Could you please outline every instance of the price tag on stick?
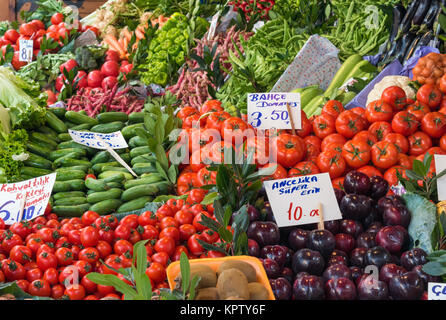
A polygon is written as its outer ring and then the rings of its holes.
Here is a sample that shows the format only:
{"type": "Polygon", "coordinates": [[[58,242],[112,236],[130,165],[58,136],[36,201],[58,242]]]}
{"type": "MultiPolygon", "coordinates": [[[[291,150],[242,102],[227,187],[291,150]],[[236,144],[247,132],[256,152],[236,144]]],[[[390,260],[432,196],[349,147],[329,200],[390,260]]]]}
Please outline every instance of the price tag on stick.
{"type": "Polygon", "coordinates": [[[330,178],[328,173],[322,173],[320,174],[302,176],[284,179],[265,181],[264,184],[273,212],[277,225],[281,227],[318,223],[320,229],[324,229],[324,221],[342,219],[342,217],[336,198],[330,178]]]}
{"type": "Polygon", "coordinates": [[[273,93],[254,93],[248,94],[248,123],[257,129],[301,129],[301,118],[300,93],[285,93],[275,92],[273,93]]]}
{"type": "Polygon", "coordinates": [[[24,62],[28,62],[28,63],[32,62],[33,54],[34,53],[33,48],[33,40],[19,40],[19,61],[24,62]]]}
{"type": "MultiPolygon", "coordinates": [[[[110,147],[105,144],[103,145],[106,145],[106,150],[125,168],[135,177],[137,178],[138,176],[118,154],[110,147]]],[[[101,140],[101,138],[97,138],[100,140],[101,140]]]]}
{"type": "Polygon", "coordinates": [[[120,149],[127,148],[128,144],[120,131],[105,134],[92,132],[78,131],[69,129],[68,131],[73,141],[86,146],[98,149],[106,150],[108,146],[113,149],[120,149]]]}

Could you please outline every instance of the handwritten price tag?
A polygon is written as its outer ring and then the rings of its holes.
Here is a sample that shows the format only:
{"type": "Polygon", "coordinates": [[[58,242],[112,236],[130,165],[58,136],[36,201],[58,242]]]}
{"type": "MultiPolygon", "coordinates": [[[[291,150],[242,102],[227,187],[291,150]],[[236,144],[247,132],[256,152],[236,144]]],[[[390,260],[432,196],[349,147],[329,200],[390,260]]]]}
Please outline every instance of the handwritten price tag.
{"type": "Polygon", "coordinates": [[[428,300],[446,300],[446,284],[444,283],[429,282],[428,285],[428,300]]]}
{"type": "Polygon", "coordinates": [[[43,176],[16,183],[6,184],[0,184],[0,216],[5,222],[8,225],[24,220],[31,220],[44,214],[46,208],[56,179],[56,172],[48,175],[43,176]],[[21,214],[23,206],[24,207],[23,214],[21,214]]]}
{"type": "Polygon", "coordinates": [[[287,108],[287,103],[290,105],[291,115],[296,129],[301,129],[301,118],[300,93],[252,93],[248,95],[248,121],[254,128],[261,129],[292,129],[290,118],[287,108]]]}
{"type": "Polygon", "coordinates": [[[33,40],[19,40],[19,61],[28,62],[32,62],[33,54],[33,40]]]}
{"type": "Polygon", "coordinates": [[[317,204],[321,203],[324,211],[323,217],[325,221],[342,219],[342,217],[334,192],[330,178],[328,173],[321,173],[321,174],[302,176],[291,178],[275,180],[265,181],[264,184],[273,212],[276,222],[279,227],[301,225],[313,223],[318,223],[320,220],[320,215],[317,204]]]}
{"type": "Polygon", "coordinates": [[[75,131],[70,129],[69,132],[70,135],[73,140],[78,143],[86,146],[98,149],[106,150],[107,148],[118,149],[126,148],[129,146],[120,131],[106,134],[90,132],[75,131]]]}

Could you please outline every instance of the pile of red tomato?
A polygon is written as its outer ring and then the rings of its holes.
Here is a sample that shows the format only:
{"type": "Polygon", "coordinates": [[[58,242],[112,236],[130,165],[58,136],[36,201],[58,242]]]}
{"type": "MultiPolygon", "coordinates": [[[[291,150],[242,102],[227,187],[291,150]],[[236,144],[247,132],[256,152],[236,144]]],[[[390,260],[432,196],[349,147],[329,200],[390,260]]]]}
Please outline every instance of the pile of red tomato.
{"type": "MultiPolygon", "coordinates": [[[[223,141],[226,134],[243,136],[238,141],[255,150],[254,159],[258,167],[276,166],[276,162],[265,164],[264,160],[269,158],[271,152],[275,152],[277,157],[277,168],[271,179],[281,179],[289,177],[328,172],[335,187],[342,188],[343,177],[352,169],[365,173],[370,176],[378,175],[385,178],[391,186],[397,184],[397,170],[405,177],[405,169],[411,169],[414,157],[422,160],[427,152],[431,154],[446,154],[446,95],[446,90],[442,91],[433,85],[427,84],[419,88],[416,101],[407,98],[404,90],[396,86],[391,86],[384,91],[380,100],[374,101],[365,108],[355,108],[347,111],[339,101],[330,100],[323,106],[321,114],[310,119],[302,112],[302,127],[293,135],[290,130],[269,131],[267,139],[260,139],[256,136],[245,137],[242,131],[250,129],[257,133],[247,122],[224,111],[219,101],[213,100],[207,101],[200,110],[187,106],[183,107],[177,115],[183,122],[183,132],[180,138],[188,135],[188,140],[180,139],[178,141],[188,141],[190,153],[189,164],[181,166],[182,172],[178,180],[178,194],[184,194],[203,185],[215,183],[215,173],[206,169],[210,161],[220,163],[223,159],[224,147],[241,147],[232,141],[223,141]],[[207,129],[214,129],[221,133],[221,141],[214,142],[207,129]]],[[[434,161],[431,162],[431,173],[435,168],[434,161]]]]}
{"type": "Polygon", "coordinates": [[[92,26],[83,26],[78,20],[73,26],[64,22],[65,16],[61,13],[55,13],[51,18],[51,24],[47,29],[41,20],[35,20],[21,24],[18,31],[14,29],[7,30],[5,34],[0,39],[0,49],[3,55],[5,54],[7,46],[11,45],[14,50],[14,54],[12,62],[13,67],[18,70],[27,63],[19,60],[19,40],[34,40],[33,43],[34,55],[33,59],[35,59],[40,50],[44,38],[52,39],[58,43],[58,47],[48,51],[57,52],[63,45],[61,38],[65,39],[75,26],[77,32],[82,33],[88,30],[92,30],[98,36],[98,29],[92,26]]]}
{"type": "Polygon", "coordinates": [[[128,215],[119,221],[114,215],[100,216],[92,211],[87,211],[80,217],[60,219],[52,213],[49,205],[46,211],[47,215],[38,217],[31,221],[23,221],[7,227],[0,218],[0,283],[15,281],[20,288],[32,295],[50,297],[55,299],[88,300],[95,300],[106,297],[122,299],[122,295],[111,286],[97,285],[85,277],[89,272],[99,272],[105,274],[116,274],[123,280],[128,281],[100,261],[115,269],[132,267],[133,245],[138,241],[147,240],[148,266],[146,272],[151,281],[153,289],[167,288],[166,267],[172,261],[179,260],[181,253],[185,252],[190,259],[208,257],[222,257],[222,253],[214,251],[205,252],[198,239],[211,243],[220,242],[219,235],[200,224],[202,215],[213,217],[213,205],[205,206],[199,204],[205,195],[197,189],[192,191],[186,200],[169,200],[155,212],[146,211],[140,215],[128,215]],[[74,270],[73,266],[77,268],[78,276],[74,270]]]}

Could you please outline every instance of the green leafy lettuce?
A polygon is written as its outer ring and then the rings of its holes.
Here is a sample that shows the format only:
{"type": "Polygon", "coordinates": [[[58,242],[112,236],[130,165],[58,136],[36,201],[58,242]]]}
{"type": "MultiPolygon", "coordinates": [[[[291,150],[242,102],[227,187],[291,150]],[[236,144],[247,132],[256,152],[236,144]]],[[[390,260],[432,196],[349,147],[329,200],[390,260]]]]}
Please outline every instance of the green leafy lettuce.
{"type": "Polygon", "coordinates": [[[23,165],[23,161],[18,161],[18,159],[22,159],[27,153],[26,144],[28,140],[28,135],[25,129],[20,129],[11,132],[10,135],[0,131],[1,136],[0,137],[0,168],[3,168],[3,174],[9,182],[14,182],[20,180],[20,170],[23,165]]]}

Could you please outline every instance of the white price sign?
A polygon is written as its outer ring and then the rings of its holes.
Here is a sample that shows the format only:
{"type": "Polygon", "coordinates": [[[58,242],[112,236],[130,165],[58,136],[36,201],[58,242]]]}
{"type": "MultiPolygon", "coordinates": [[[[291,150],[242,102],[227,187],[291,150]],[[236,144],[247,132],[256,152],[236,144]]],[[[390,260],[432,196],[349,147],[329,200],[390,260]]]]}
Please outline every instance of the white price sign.
{"type": "Polygon", "coordinates": [[[48,106],[48,108],[66,108],[66,106],[64,102],[63,101],[59,101],[53,104],[48,106]]]}
{"type": "Polygon", "coordinates": [[[24,220],[31,220],[44,214],[46,208],[56,179],[56,173],[51,173],[51,174],[16,183],[4,184],[0,184],[0,216],[5,222],[8,225],[24,220]]]}
{"type": "Polygon", "coordinates": [[[319,174],[302,176],[284,179],[265,181],[264,184],[272,209],[277,225],[280,227],[292,226],[316,223],[320,222],[321,214],[319,211],[319,204],[322,204],[323,215],[324,221],[342,219],[342,217],[336,198],[332,184],[328,173],[323,173],[319,174]]]}
{"type": "Polygon", "coordinates": [[[28,62],[32,62],[33,54],[33,40],[19,40],[19,61],[28,62]]]}
{"type": "MultiPolygon", "coordinates": [[[[442,177],[441,177],[437,180],[438,200],[441,201],[446,200],[446,175],[442,177]]],[[[436,174],[437,174],[446,169],[446,155],[434,155],[436,174]]]]}
{"type": "Polygon", "coordinates": [[[445,283],[441,283],[429,282],[428,285],[428,300],[446,300],[446,285],[445,283]]]}
{"type": "Polygon", "coordinates": [[[69,129],[69,133],[72,139],[76,142],[83,145],[94,148],[99,149],[105,150],[108,148],[116,149],[120,149],[127,148],[128,144],[120,131],[105,134],[101,133],[89,132],[77,131],[69,129]]]}
{"type": "Polygon", "coordinates": [[[300,93],[283,93],[278,92],[274,93],[254,93],[248,94],[248,121],[255,129],[292,129],[291,121],[292,120],[295,127],[294,129],[301,129],[301,116],[300,93]],[[291,112],[291,119],[288,111],[287,104],[289,104],[291,112]]]}

